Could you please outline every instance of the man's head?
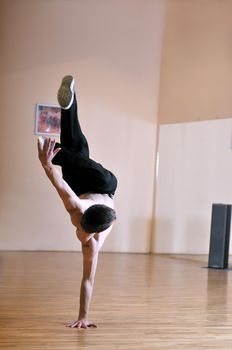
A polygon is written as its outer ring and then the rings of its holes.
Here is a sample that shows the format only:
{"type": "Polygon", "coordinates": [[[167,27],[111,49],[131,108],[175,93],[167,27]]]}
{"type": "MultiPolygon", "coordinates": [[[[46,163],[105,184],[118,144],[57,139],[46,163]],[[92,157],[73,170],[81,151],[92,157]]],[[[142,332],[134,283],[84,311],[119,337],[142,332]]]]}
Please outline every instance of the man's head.
{"type": "Polygon", "coordinates": [[[88,233],[101,232],[105,230],[110,227],[114,220],[116,220],[116,215],[115,211],[111,208],[105,205],[100,204],[96,204],[89,207],[84,213],[82,217],[81,224],[82,228],[88,233]]]}

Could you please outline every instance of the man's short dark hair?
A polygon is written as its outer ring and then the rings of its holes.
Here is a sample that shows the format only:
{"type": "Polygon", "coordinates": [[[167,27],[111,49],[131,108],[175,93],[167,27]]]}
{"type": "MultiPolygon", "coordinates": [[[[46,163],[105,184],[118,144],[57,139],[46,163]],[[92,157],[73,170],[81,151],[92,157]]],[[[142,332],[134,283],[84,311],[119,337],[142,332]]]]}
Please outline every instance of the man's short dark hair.
{"type": "Polygon", "coordinates": [[[82,217],[81,224],[82,228],[88,233],[101,232],[105,230],[110,227],[114,220],[116,220],[116,215],[115,211],[111,208],[105,205],[100,204],[96,204],[89,207],[84,213],[82,217]]]}

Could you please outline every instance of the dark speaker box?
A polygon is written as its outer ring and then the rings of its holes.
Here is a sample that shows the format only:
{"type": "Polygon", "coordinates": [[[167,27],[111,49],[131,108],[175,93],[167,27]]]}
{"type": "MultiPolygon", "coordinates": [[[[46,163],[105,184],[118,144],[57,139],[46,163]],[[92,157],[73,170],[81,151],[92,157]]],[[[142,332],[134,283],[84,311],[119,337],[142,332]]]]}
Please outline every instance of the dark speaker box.
{"type": "Polygon", "coordinates": [[[231,209],[231,205],[221,204],[213,204],[212,208],[211,229],[209,255],[208,264],[208,268],[227,269],[228,267],[229,248],[230,236],[231,209]]]}

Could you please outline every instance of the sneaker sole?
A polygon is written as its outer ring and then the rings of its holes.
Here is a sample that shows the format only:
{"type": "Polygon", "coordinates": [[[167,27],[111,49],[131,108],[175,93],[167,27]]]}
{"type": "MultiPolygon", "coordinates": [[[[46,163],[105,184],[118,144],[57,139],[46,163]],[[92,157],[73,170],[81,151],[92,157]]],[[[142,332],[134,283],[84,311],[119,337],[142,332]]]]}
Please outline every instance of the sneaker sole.
{"type": "Polygon", "coordinates": [[[62,82],[57,94],[57,98],[61,108],[65,109],[69,109],[71,106],[73,102],[74,96],[74,88],[75,82],[73,77],[69,75],[66,75],[62,80],[62,82]]]}

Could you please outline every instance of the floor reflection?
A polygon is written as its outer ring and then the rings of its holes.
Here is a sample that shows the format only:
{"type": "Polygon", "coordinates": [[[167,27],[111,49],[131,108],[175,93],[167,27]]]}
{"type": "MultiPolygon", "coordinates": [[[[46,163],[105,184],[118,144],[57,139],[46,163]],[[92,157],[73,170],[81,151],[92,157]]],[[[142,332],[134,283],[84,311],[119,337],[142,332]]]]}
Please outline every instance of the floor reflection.
{"type": "Polygon", "coordinates": [[[216,325],[220,326],[223,322],[224,324],[228,319],[228,273],[230,273],[228,270],[208,269],[207,292],[207,320],[211,322],[216,326],[216,325]]]}

